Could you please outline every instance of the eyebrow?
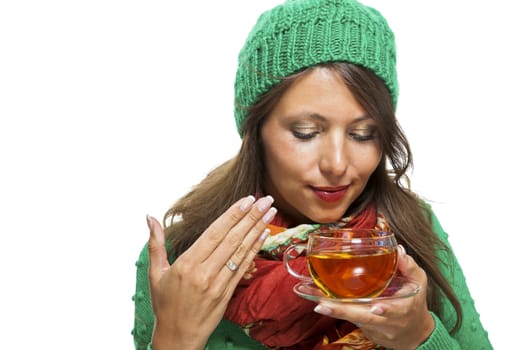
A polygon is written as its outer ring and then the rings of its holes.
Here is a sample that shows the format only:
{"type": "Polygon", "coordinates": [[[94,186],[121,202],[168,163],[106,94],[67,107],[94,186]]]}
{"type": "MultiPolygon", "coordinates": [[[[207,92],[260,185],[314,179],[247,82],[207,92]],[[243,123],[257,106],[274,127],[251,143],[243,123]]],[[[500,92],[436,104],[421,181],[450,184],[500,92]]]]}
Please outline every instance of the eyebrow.
{"type": "MultiPolygon", "coordinates": [[[[314,113],[308,112],[299,112],[299,113],[291,115],[291,117],[307,117],[316,120],[325,122],[329,119],[328,118],[320,114],[313,112],[314,113]]],[[[364,115],[354,119],[350,124],[356,124],[369,120],[373,120],[370,116],[366,115],[364,115]]]]}

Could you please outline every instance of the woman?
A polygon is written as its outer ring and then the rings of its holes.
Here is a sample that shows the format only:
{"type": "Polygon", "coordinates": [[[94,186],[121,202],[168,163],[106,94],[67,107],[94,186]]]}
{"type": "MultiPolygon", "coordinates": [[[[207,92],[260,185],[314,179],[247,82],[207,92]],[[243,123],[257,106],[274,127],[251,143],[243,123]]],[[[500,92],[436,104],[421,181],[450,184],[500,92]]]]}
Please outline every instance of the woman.
{"type": "Polygon", "coordinates": [[[404,180],[412,162],[409,145],[395,118],[395,107],[398,95],[394,37],[386,21],[377,11],[352,0],[290,0],[262,14],[241,50],[235,86],[235,119],[243,142],[238,155],[215,169],[189,193],[175,203],[164,216],[164,228],[155,218],[147,217],[150,238],[137,263],[137,290],[134,297],[136,314],[133,333],[137,349],[353,349],[492,349],[487,334],[483,328],[461,271],[444,232],[429,206],[408,189],[404,180]],[[308,301],[294,294],[292,287],[297,281],[283,268],[281,252],[287,245],[322,225],[373,228],[386,225],[395,232],[398,242],[398,273],[419,283],[422,289],[415,296],[368,305],[358,305],[308,301]]]}

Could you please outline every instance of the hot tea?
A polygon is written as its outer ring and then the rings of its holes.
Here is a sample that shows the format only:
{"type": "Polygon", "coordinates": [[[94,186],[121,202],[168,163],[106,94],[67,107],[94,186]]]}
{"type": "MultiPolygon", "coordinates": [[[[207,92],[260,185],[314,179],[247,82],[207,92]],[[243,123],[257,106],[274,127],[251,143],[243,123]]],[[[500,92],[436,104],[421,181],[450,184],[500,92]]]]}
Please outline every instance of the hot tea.
{"type": "Polygon", "coordinates": [[[296,243],[289,246],[286,250],[284,256],[285,266],[291,275],[305,281],[313,281],[318,288],[329,297],[338,298],[366,298],[378,296],[387,288],[393,277],[397,268],[397,243],[393,233],[369,229],[358,229],[337,228],[333,229],[325,229],[310,234],[306,243],[296,243]],[[306,250],[306,261],[309,272],[309,276],[302,275],[293,270],[287,261],[296,257],[298,250],[302,251],[306,250]]]}
{"type": "Polygon", "coordinates": [[[341,298],[372,297],[381,293],[390,281],[392,277],[396,267],[397,256],[396,251],[389,248],[365,248],[340,252],[328,251],[311,252],[307,257],[308,268],[313,280],[318,287],[329,296],[341,298]]]}

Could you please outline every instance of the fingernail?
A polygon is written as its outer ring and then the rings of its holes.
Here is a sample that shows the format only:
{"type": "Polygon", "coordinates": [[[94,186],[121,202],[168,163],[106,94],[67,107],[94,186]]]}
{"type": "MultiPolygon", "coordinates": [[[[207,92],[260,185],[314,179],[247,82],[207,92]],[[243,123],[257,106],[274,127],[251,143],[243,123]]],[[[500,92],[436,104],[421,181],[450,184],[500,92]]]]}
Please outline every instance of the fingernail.
{"type": "Polygon", "coordinates": [[[319,304],[314,308],[314,312],[324,315],[330,315],[332,310],[324,305],[319,304]]]}
{"type": "Polygon", "coordinates": [[[273,197],[269,196],[263,197],[265,198],[260,199],[257,205],[258,209],[262,212],[266,211],[271,205],[272,204],[274,200],[273,197]]]}
{"type": "Polygon", "coordinates": [[[399,244],[398,244],[397,248],[398,250],[398,254],[400,259],[404,259],[403,260],[405,263],[407,260],[407,254],[405,249],[403,245],[399,244]]]}
{"type": "Polygon", "coordinates": [[[277,209],[273,207],[271,208],[270,208],[268,212],[263,216],[262,220],[265,224],[269,224],[273,219],[277,211],[277,209]]]}
{"type": "Polygon", "coordinates": [[[270,232],[270,229],[266,228],[260,236],[259,238],[261,241],[265,241],[268,236],[270,232]]]}
{"type": "Polygon", "coordinates": [[[146,218],[148,227],[151,232],[151,230],[152,222],[151,224],[152,219],[150,215],[148,214],[147,213],[146,218]]]}
{"type": "Polygon", "coordinates": [[[244,212],[248,211],[249,209],[255,201],[255,197],[251,195],[247,197],[241,202],[240,209],[244,212]]]}
{"type": "Polygon", "coordinates": [[[384,311],[381,307],[377,305],[373,305],[370,309],[371,314],[380,315],[378,316],[383,315],[384,311]]]}

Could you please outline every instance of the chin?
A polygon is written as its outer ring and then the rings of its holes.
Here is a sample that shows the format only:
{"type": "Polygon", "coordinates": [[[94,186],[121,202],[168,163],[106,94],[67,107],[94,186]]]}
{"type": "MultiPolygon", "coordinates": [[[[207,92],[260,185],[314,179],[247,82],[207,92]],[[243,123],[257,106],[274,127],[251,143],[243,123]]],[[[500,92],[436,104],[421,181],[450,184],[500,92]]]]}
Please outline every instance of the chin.
{"type": "Polygon", "coordinates": [[[325,216],[321,217],[312,217],[311,220],[317,223],[322,224],[326,224],[335,222],[339,221],[342,217],[343,216],[325,216]]]}
{"type": "Polygon", "coordinates": [[[322,224],[332,223],[335,222],[339,221],[344,217],[346,210],[344,210],[340,207],[336,208],[330,209],[324,207],[324,210],[318,211],[311,216],[310,219],[315,222],[322,224]]]}

